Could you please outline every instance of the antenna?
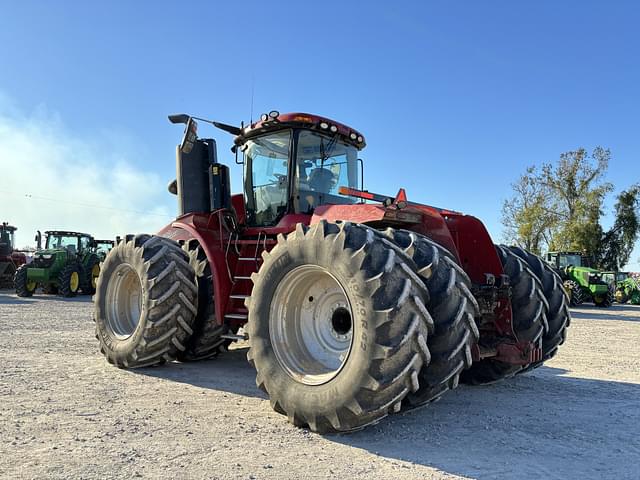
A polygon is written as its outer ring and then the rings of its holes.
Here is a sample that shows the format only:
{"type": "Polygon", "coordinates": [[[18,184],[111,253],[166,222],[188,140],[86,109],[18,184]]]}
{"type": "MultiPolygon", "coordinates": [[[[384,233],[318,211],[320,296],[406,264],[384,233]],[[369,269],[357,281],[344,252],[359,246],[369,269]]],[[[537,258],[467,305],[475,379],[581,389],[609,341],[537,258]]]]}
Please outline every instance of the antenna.
{"type": "Polygon", "coordinates": [[[255,77],[256,76],[252,75],[251,80],[251,98],[250,117],[250,125],[254,124],[253,123],[252,117],[253,113],[254,97],[254,93],[255,77]]]}

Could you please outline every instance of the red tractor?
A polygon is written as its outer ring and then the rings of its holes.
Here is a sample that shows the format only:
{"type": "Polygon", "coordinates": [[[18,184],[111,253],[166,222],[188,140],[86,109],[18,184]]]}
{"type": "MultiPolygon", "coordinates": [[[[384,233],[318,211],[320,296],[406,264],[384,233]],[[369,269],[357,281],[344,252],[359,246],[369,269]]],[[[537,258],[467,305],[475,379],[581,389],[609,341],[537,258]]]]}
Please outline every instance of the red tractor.
{"type": "Polygon", "coordinates": [[[13,282],[15,273],[20,266],[26,263],[26,255],[14,249],[15,244],[14,239],[15,232],[17,228],[8,224],[7,222],[3,222],[0,226],[0,288],[13,288],[14,282],[13,282]]]}
{"type": "Polygon", "coordinates": [[[479,219],[451,210],[409,202],[403,189],[394,197],[375,194],[362,189],[362,164],[357,153],[366,146],[363,134],[345,125],[313,114],[271,112],[248,126],[237,127],[184,115],[169,116],[171,123],[186,123],[183,140],[177,149],[177,177],[168,189],[178,197],[179,217],[155,235],[128,235],[111,250],[102,265],[95,298],[96,334],[108,362],[126,368],[153,366],[172,360],[187,361],[211,358],[235,340],[249,340],[248,359],[257,371],[256,385],[268,394],[272,407],[295,424],[321,433],[358,430],[392,413],[430,403],[461,382],[485,384],[534,368],[553,356],[564,339],[570,321],[567,298],[558,275],[541,259],[521,249],[495,246],[479,219]],[[244,168],[244,194],[230,195],[229,167],[218,162],[215,140],[198,138],[196,120],[207,122],[235,136],[233,151],[244,168]]]}

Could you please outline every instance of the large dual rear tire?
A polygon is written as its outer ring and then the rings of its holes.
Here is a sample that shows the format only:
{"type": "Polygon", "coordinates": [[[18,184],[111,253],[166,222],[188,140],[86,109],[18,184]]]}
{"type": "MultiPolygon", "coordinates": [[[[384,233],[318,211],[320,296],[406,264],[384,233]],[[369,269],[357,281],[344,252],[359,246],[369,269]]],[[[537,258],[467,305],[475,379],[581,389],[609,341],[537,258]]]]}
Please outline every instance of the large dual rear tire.
{"type": "Polygon", "coordinates": [[[366,226],[348,223],[334,224],[323,221],[310,227],[300,225],[286,237],[280,235],[276,246],[269,252],[263,254],[264,262],[258,273],[252,276],[254,284],[252,295],[246,302],[249,312],[248,328],[250,347],[248,358],[257,370],[256,384],[270,396],[272,408],[288,417],[292,423],[320,433],[354,431],[377,422],[392,412],[398,411],[408,394],[420,391],[419,371],[431,360],[427,342],[434,325],[425,305],[429,300],[428,291],[417,274],[415,264],[394,245],[377,232],[366,226]]]}
{"type": "Polygon", "coordinates": [[[451,253],[440,245],[426,237],[413,232],[388,228],[384,233],[415,262],[419,274],[429,291],[430,297],[427,308],[434,321],[434,330],[428,339],[428,345],[431,356],[431,362],[423,367],[419,375],[420,387],[418,391],[409,394],[404,403],[407,407],[417,407],[438,399],[447,391],[457,387],[461,372],[472,365],[472,347],[477,343],[479,335],[475,320],[479,315],[479,306],[470,290],[471,282],[464,270],[459,266],[451,253]]]}
{"type": "Polygon", "coordinates": [[[197,312],[198,296],[195,273],[189,262],[189,257],[176,242],[162,237],[145,235],[129,236],[110,251],[103,263],[94,298],[96,334],[102,352],[109,362],[119,367],[133,368],[157,365],[176,358],[177,353],[185,350],[188,337],[193,334],[192,326],[197,312]]]}
{"type": "Polygon", "coordinates": [[[177,351],[177,360],[184,362],[203,360],[216,357],[227,341],[220,336],[228,331],[227,326],[218,324],[215,314],[215,308],[213,290],[213,279],[210,265],[205,252],[197,240],[191,239],[183,245],[183,249],[189,257],[189,262],[196,275],[198,290],[198,298],[197,313],[193,325],[193,333],[185,344],[185,351],[177,351]]]}
{"type": "Polygon", "coordinates": [[[538,256],[519,247],[509,247],[511,251],[524,260],[541,282],[544,295],[548,306],[548,310],[546,315],[548,328],[542,339],[543,356],[541,360],[530,365],[527,369],[533,369],[555,356],[560,345],[564,343],[571,320],[569,310],[569,298],[563,287],[562,279],[551,267],[538,256]]]}

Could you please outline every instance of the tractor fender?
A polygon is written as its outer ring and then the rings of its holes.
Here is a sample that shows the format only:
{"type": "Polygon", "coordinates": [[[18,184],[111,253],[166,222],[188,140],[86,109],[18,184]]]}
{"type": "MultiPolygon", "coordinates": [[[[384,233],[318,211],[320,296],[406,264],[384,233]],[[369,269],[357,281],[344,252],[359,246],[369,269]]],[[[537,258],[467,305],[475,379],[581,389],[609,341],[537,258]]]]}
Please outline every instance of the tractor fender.
{"type": "Polygon", "coordinates": [[[204,251],[208,260],[212,274],[215,313],[218,324],[222,324],[232,286],[228,271],[223,247],[224,241],[221,235],[219,219],[215,213],[210,215],[206,214],[189,214],[179,218],[159,231],[158,235],[180,242],[185,242],[192,239],[197,240],[204,251]]]}
{"type": "MultiPolygon", "coordinates": [[[[504,270],[494,243],[484,225],[478,218],[469,215],[447,214],[445,217],[447,224],[458,250],[461,265],[475,286],[485,286],[491,277],[497,283],[501,281],[504,270]]],[[[495,318],[495,326],[500,333],[515,336],[513,329],[513,315],[510,301],[505,302],[499,302],[494,312],[495,318]]]]}
{"type": "Polygon", "coordinates": [[[446,220],[447,224],[458,250],[462,267],[474,283],[482,284],[486,282],[485,274],[489,273],[498,278],[504,273],[503,268],[496,250],[494,243],[482,222],[475,217],[468,215],[447,215],[446,220]]]}

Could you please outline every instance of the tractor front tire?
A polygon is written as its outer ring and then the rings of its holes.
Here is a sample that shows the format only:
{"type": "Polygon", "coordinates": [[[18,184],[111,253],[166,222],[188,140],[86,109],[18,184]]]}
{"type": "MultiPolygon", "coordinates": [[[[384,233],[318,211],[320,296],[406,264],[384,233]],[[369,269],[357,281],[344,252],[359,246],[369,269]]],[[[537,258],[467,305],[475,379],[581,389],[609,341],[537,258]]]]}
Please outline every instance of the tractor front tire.
{"type": "Polygon", "coordinates": [[[9,261],[6,268],[0,277],[0,289],[9,289],[14,287],[14,280],[16,272],[16,268],[13,262],[9,261]]]}
{"type": "Polygon", "coordinates": [[[376,231],[364,225],[321,222],[310,227],[298,224],[295,231],[286,237],[279,235],[277,244],[269,253],[263,253],[264,262],[258,273],[251,275],[254,285],[251,297],[246,302],[249,312],[248,330],[250,346],[248,358],[257,370],[256,384],[268,394],[274,410],[287,416],[292,424],[320,433],[353,431],[378,422],[390,413],[399,411],[407,393],[419,391],[419,371],[430,359],[427,341],[434,324],[425,306],[429,299],[428,292],[415,271],[415,264],[395,246],[376,231]]]}
{"type": "Polygon", "coordinates": [[[206,254],[197,240],[193,239],[183,245],[183,249],[189,257],[189,262],[195,272],[198,286],[198,299],[197,314],[192,328],[193,333],[185,344],[185,351],[177,351],[177,360],[184,362],[203,360],[215,357],[228,341],[220,337],[229,330],[226,325],[219,325],[215,315],[215,307],[213,295],[213,281],[211,269],[206,254]]]}
{"type": "Polygon", "coordinates": [[[58,293],[63,297],[68,298],[76,296],[77,292],[79,291],[81,280],[81,270],[79,266],[75,264],[70,264],[63,267],[58,278],[58,293]]]}
{"type": "Polygon", "coordinates": [[[19,267],[16,271],[14,278],[14,285],[16,293],[19,297],[31,297],[35,291],[37,287],[37,282],[28,280],[28,273],[27,275],[28,266],[25,264],[19,267]]]}
{"type": "Polygon", "coordinates": [[[510,250],[524,260],[541,282],[544,294],[548,305],[547,318],[548,329],[542,339],[543,356],[541,361],[533,363],[526,369],[532,369],[542,365],[544,361],[551,359],[556,354],[558,349],[564,342],[571,319],[568,307],[569,299],[563,287],[561,278],[551,267],[538,256],[519,247],[510,247],[510,250]]]}
{"type": "Polygon", "coordinates": [[[192,326],[197,312],[198,292],[194,269],[190,266],[188,255],[172,240],[157,236],[143,235],[130,235],[111,250],[103,263],[94,298],[94,320],[101,351],[109,362],[121,368],[133,368],[157,365],[174,359],[179,351],[184,351],[188,337],[193,334],[192,326]]]}
{"type": "Polygon", "coordinates": [[[470,289],[471,281],[450,252],[440,245],[426,237],[413,232],[388,228],[384,233],[415,262],[419,274],[429,291],[430,299],[426,306],[434,321],[434,331],[429,337],[427,342],[431,356],[431,362],[421,370],[419,375],[420,387],[418,391],[408,395],[403,405],[411,408],[420,406],[437,399],[447,391],[457,387],[460,373],[472,364],[472,347],[478,342],[479,332],[475,322],[475,317],[479,316],[479,307],[470,289]]]}
{"type": "Polygon", "coordinates": [[[84,275],[82,286],[82,293],[85,294],[92,295],[96,292],[97,281],[99,277],[100,271],[100,260],[96,255],[89,260],[85,269],[84,270],[84,275]]]}
{"type": "Polygon", "coordinates": [[[610,288],[606,296],[600,301],[596,301],[595,296],[593,299],[595,306],[601,308],[607,308],[611,307],[615,299],[615,294],[613,290],[611,289],[610,288]]]}
{"type": "MultiPolygon", "coordinates": [[[[505,246],[496,246],[505,274],[508,275],[512,293],[511,298],[512,321],[513,329],[518,341],[528,341],[540,347],[543,336],[548,330],[546,315],[548,307],[540,281],[525,262],[505,246]]],[[[526,366],[507,363],[489,357],[474,363],[471,368],[462,372],[460,380],[464,383],[475,385],[492,383],[510,377],[523,370],[526,366]]]]}
{"type": "Polygon", "coordinates": [[[585,301],[585,297],[581,287],[578,283],[573,280],[566,280],[563,285],[568,296],[570,302],[570,306],[575,307],[581,305],[585,301]]]}
{"type": "Polygon", "coordinates": [[[622,304],[626,303],[630,298],[630,297],[627,293],[624,288],[617,288],[615,292],[614,297],[616,302],[622,304]]]}

